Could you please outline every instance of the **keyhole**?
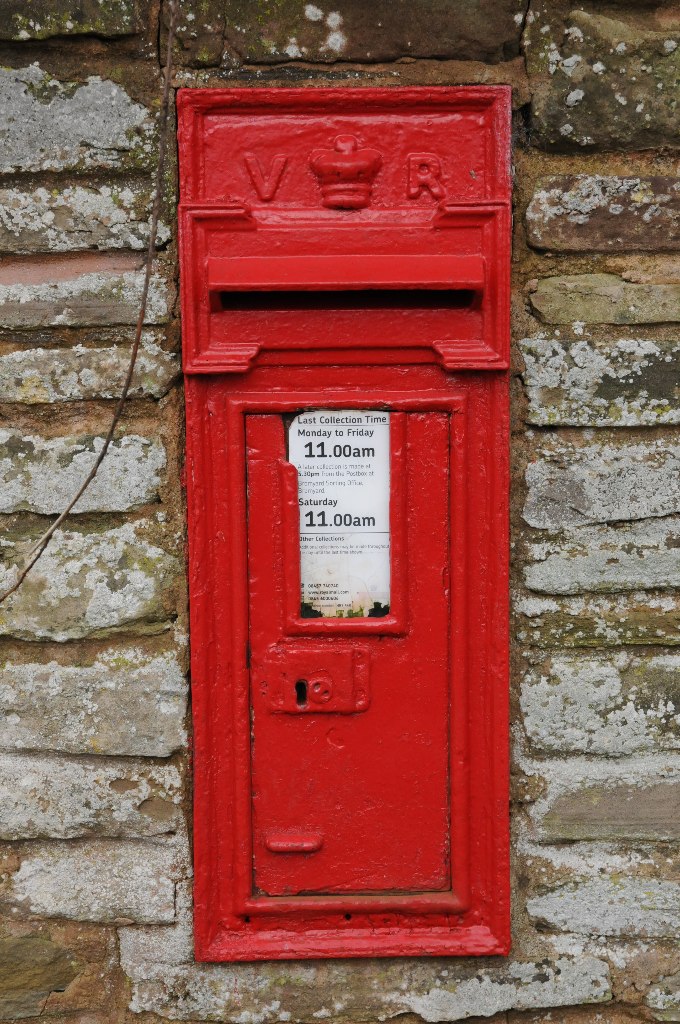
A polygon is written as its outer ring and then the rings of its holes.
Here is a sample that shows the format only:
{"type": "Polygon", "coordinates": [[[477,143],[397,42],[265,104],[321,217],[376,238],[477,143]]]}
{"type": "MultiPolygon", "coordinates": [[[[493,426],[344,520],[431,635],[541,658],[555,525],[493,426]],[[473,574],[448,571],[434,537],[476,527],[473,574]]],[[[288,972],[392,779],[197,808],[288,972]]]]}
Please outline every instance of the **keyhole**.
{"type": "Polygon", "coordinates": [[[308,684],[306,679],[300,679],[295,682],[296,698],[296,704],[301,707],[307,704],[307,690],[308,684]]]}

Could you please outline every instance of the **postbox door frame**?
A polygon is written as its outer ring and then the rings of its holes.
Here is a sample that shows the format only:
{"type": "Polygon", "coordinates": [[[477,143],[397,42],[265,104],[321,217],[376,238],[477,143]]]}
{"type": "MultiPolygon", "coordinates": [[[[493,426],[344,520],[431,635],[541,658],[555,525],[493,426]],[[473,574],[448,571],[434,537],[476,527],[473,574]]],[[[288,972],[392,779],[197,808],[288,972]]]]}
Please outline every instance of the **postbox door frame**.
{"type": "MultiPolygon", "coordinates": [[[[448,850],[451,835],[450,666],[449,508],[453,490],[450,473],[453,454],[461,450],[463,401],[452,400],[446,410],[390,412],[390,610],[386,617],[300,618],[300,515],[296,469],[286,458],[286,425],[281,415],[248,416],[248,527],[250,594],[254,868],[258,892],[266,889],[265,876],[281,890],[276,901],[250,900],[251,913],[272,913],[299,887],[305,896],[298,906],[309,908],[312,892],[332,897],[323,904],[332,908],[344,888],[344,912],[366,911],[371,894],[390,893],[389,906],[395,905],[396,895],[426,893],[448,910],[463,908],[461,877],[454,882],[448,850]],[[322,704],[308,696],[301,708],[294,680],[307,676],[310,689],[316,668],[325,672],[335,689],[322,704]],[[433,883],[397,883],[396,876],[413,878],[420,860],[428,862],[433,883]],[[271,851],[269,824],[281,849],[271,851]],[[311,843],[307,851],[296,853],[291,845],[311,843]],[[436,450],[423,440],[423,431],[433,438],[436,450]],[[402,782],[394,785],[401,764],[402,782]]],[[[371,905],[384,911],[386,900],[371,905]]]]}
{"type": "MultiPolygon", "coordinates": [[[[505,953],[508,947],[507,824],[507,610],[506,545],[507,422],[505,374],[450,375],[430,366],[410,369],[408,390],[396,368],[374,367],[364,390],[355,385],[368,368],[317,367],[306,372],[316,383],[292,392],[279,387],[289,376],[283,368],[256,368],[245,383],[232,377],[187,379],[187,455],[191,473],[189,496],[193,707],[195,746],[203,753],[195,764],[196,953],[203,960],[420,954],[433,955],[505,953]],[[451,491],[451,759],[452,887],[451,892],[370,896],[253,897],[251,814],[245,415],[252,413],[293,413],[304,408],[351,408],[450,413],[452,426],[451,491]]],[[[327,620],[329,636],[337,623],[327,620]]]]}

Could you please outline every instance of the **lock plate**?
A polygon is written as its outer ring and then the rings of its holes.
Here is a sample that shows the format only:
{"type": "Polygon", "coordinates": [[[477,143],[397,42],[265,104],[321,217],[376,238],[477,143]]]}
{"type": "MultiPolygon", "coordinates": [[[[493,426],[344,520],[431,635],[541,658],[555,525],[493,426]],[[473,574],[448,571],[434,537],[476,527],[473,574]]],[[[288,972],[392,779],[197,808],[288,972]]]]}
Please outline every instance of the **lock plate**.
{"type": "Polygon", "coordinates": [[[365,711],[370,704],[369,681],[369,651],[356,646],[339,648],[326,645],[281,644],[270,647],[262,664],[253,666],[255,683],[259,688],[271,713],[298,714],[318,714],[322,713],[351,714],[365,711]]]}

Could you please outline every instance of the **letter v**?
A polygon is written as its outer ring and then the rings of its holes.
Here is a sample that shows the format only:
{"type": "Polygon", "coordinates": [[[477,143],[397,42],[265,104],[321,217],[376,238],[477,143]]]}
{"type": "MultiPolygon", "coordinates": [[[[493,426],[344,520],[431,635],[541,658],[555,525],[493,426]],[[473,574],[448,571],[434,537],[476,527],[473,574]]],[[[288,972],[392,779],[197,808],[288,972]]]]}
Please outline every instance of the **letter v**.
{"type": "Polygon", "coordinates": [[[280,155],[274,156],[269,172],[265,173],[258,158],[253,153],[246,153],[244,157],[246,166],[253,185],[260,199],[264,202],[268,202],[273,199],[280,185],[287,162],[287,157],[280,155]]]}

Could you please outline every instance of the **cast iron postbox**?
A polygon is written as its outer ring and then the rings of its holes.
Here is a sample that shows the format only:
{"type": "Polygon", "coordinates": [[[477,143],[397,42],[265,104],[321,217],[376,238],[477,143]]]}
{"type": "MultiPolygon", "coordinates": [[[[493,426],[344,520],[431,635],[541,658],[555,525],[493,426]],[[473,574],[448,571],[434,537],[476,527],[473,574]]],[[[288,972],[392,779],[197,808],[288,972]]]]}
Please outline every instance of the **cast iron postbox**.
{"type": "Polygon", "coordinates": [[[182,315],[186,393],[194,748],[196,956],[204,960],[418,954],[500,954],[508,950],[507,731],[507,452],[509,213],[509,90],[505,88],[432,89],[180,90],[182,315]]]}

